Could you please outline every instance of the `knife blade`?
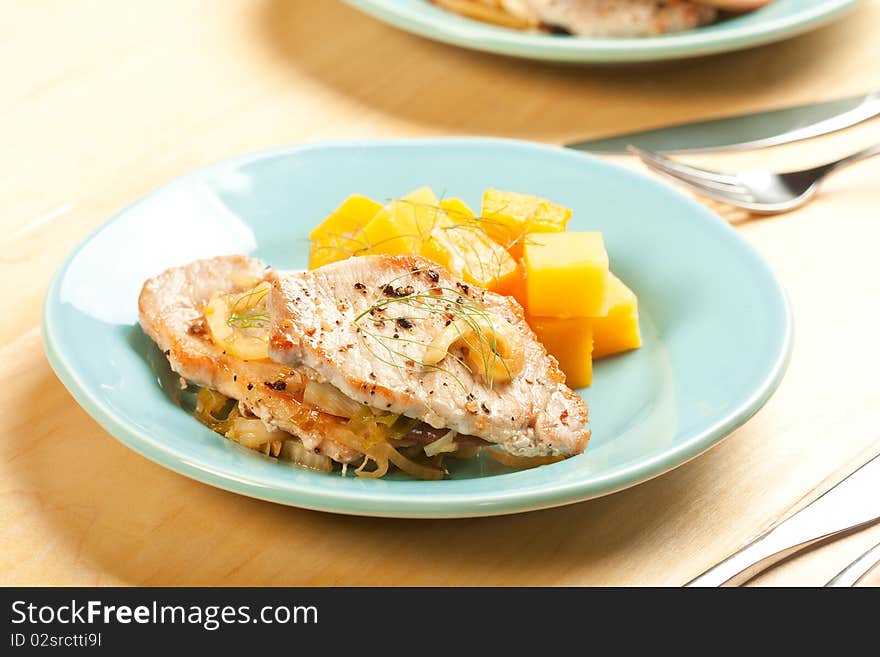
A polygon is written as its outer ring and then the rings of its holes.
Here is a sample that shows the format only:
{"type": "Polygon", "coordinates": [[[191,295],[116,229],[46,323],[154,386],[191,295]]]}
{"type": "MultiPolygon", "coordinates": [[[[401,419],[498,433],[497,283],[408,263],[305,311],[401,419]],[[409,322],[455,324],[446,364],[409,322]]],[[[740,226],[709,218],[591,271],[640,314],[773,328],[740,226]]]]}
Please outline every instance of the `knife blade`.
{"type": "Polygon", "coordinates": [[[880,115],[880,90],[869,94],[835,100],[731,117],[675,125],[609,137],[566,144],[568,148],[596,153],[615,154],[627,154],[626,146],[632,144],[652,151],[674,153],[745,150],[789,143],[835,132],[858,124],[880,115]]]}
{"type": "Polygon", "coordinates": [[[723,586],[737,586],[746,582],[760,572],[802,550],[844,533],[868,526],[880,521],[880,454],[807,506],[779,524],[731,556],[705,572],[685,585],[696,587],[723,586]]]}

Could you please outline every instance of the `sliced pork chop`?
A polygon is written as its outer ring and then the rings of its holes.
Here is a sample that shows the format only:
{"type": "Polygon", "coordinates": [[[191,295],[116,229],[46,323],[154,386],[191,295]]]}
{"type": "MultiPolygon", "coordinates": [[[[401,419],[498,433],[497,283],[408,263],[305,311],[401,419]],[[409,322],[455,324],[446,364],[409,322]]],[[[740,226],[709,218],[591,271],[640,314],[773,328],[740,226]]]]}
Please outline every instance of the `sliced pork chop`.
{"type": "Polygon", "coordinates": [[[717,16],[717,9],[686,0],[502,0],[503,7],[513,15],[529,21],[563,29],[576,35],[594,37],[638,37],[651,36],[691,29],[713,22],[717,16]]]}
{"type": "Polygon", "coordinates": [[[589,438],[587,406],[580,396],[567,387],[556,360],[546,352],[524,319],[523,311],[516,300],[464,284],[430,260],[412,256],[363,256],[337,262],[309,272],[290,274],[271,273],[266,277],[272,285],[268,303],[271,319],[270,356],[293,367],[305,365],[351,398],[368,406],[418,419],[436,428],[447,428],[496,443],[512,454],[527,456],[576,454],[582,452],[589,438]],[[464,346],[459,345],[435,365],[427,365],[430,344],[462,316],[484,320],[517,333],[522,343],[522,369],[507,381],[495,380],[488,370],[468,365],[464,346]]]}
{"type": "Polygon", "coordinates": [[[322,453],[339,462],[350,462],[360,459],[361,454],[326,437],[335,430],[344,426],[345,420],[304,407],[301,403],[305,378],[302,373],[290,367],[267,361],[246,361],[229,356],[211,340],[203,319],[203,309],[211,297],[218,294],[232,294],[249,290],[267,274],[264,265],[257,260],[241,256],[226,256],[195,262],[183,267],[170,269],[145,283],[139,298],[140,325],[166,355],[174,371],[186,379],[240,401],[267,425],[281,429],[298,437],[307,449],[322,453]]]}

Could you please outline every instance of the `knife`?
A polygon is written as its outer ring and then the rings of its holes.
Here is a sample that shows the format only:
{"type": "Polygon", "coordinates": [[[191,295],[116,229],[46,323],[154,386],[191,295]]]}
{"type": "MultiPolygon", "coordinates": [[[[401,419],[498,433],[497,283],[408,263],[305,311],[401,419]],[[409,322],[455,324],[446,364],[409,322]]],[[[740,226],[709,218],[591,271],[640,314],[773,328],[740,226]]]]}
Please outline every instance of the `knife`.
{"type": "Polygon", "coordinates": [[[866,95],[725,118],[675,125],[594,140],[582,141],[566,144],[569,148],[596,153],[615,154],[627,154],[626,146],[632,144],[649,150],[672,153],[744,150],[785,144],[838,131],[858,124],[880,115],[880,90],[866,95]]]}
{"type": "Polygon", "coordinates": [[[770,530],[736,553],[691,581],[686,586],[700,587],[719,586],[736,586],[744,583],[759,573],[802,550],[847,532],[866,527],[880,521],[880,454],[810,504],[770,530]]]}

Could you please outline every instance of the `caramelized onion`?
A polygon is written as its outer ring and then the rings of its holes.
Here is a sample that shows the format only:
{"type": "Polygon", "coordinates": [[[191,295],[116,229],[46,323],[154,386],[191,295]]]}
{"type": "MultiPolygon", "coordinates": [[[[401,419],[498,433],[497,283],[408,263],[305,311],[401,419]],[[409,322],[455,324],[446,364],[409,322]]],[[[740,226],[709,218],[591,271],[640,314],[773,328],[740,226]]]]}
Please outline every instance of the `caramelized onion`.
{"type": "Polygon", "coordinates": [[[372,458],[374,454],[383,457],[408,474],[419,479],[426,480],[438,480],[443,478],[445,473],[443,470],[422,465],[404,456],[388,443],[380,443],[370,449],[368,453],[372,458]]]}
{"type": "MultiPolygon", "coordinates": [[[[403,454],[387,441],[391,435],[405,433],[405,437],[420,445],[419,450],[425,445],[441,442],[434,447],[455,447],[465,452],[458,444],[460,440],[484,442],[477,438],[458,435],[447,429],[436,429],[412,419],[389,413],[376,413],[371,409],[358,406],[357,411],[347,425],[335,424],[327,427],[326,437],[364,454],[364,461],[355,471],[358,476],[368,478],[381,478],[387,473],[391,464],[414,478],[425,480],[440,480],[447,474],[442,466],[443,451],[439,451],[433,456],[435,467],[423,464],[403,454]],[[376,468],[368,470],[369,464],[374,463],[376,468]]],[[[218,418],[229,399],[223,395],[207,388],[201,388],[197,395],[196,415],[201,421],[228,438],[252,449],[259,449],[306,467],[325,472],[333,470],[333,462],[325,455],[311,452],[289,433],[268,427],[259,418],[243,416],[238,405],[234,406],[225,419],[218,418]]],[[[324,388],[316,388],[307,382],[305,396],[314,401],[316,394],[335,395],[324,388]]]]}
{"type": "Polygon", "coordinates": [[[303,400],[305,404],[325,413],[339,417],[348,418],[354,418],[362,409],[362,405],[347,397],[339,390],[331,384],[308,380],[305,385],[303,400]]]}
{"type": "Polygon", "coordinates": [[[440,453],[454,452],[457,448],[455,441],[456,432],[454,430],[450,430],[440,438],[424,446],[424,451],[427,456],[434,456],[440,453]]]}
{"type": "Polygon", "coordinates": [[[225,432],[225,421],[218,417],[229,400],[227,397],[216,391],[206,388],[200,388],[196,395],[196,402],[195,415],[197,419],[210,428],[215,431],[225,432]]]}
{"type": "Polygon", "coordinates": [[[333,469],[332,460],[327,456],[323,454],[318,454],[311,450],[306,449],[304,445],[298,440],[287,439],[283,441],[280,454],[280,458],[287,460],[307,468],[324,472],[331,472],[333,469]]]}
{"type": "Polygon", "coordinates": [[[355,471],[358,476],[368,478],[380,478],[387,474],[389,463],[388,459],[366,455],[363,462],[355,471]],[[377,467],[373,470],[365,470],[366,465],[372,460],[375,462],[377,467]]]}
{"type": "Polygon", "coordinates": [[[251,448],[259,448],[268,443],[278,440],[282,440],[290,435],[277,429],[268,429],[262,420],[242,417],[237,417],[232,420],[230,428],[226,431],[225,436],[229,439],[251,448]]]}

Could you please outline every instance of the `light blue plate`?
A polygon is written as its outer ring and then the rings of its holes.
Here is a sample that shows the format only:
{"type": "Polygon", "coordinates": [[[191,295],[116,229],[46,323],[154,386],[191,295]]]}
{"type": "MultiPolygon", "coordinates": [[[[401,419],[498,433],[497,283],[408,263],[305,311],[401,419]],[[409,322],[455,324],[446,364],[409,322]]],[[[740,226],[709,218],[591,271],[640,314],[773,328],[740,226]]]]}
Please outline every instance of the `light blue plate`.
{"type": "Polygon", "coordinates": [[[778,385],[787,363],[791,341],[791,318],[783,292],[765,263],[726,223],[673,188],[603,161],[565,149],[505,140],[463,138],[416,141],[347,142],[286,148],[227,161],[184,176],[130,206],[89,237],[67,260],[53,281],[44,306],[44,347],[54,370],[79,403],[116,438],[148,458],[195,479],[239,493],[296,506],[352,514],[409,517],[447,517],[501,514],[556,506],[611,493],[664,473],[708,449],[759,409],[778,385]],[[186,401],[162,353],[137,327],[137,296],[144,280],[171,266],[225,253],[250,253],[279,268],[305,268],[308,231],[350,193],[363,193],[382,201],[429,183],[440,194],[455,195],[478,207],[483,188],[490,186],[546,196],[575,210],[569,229],[603,231],[614,271],[639,294],[644,345],[640,350],[598,361],[593,386],[581,392],[590,404],[593,436],[585,454],[560,463],[515,473],[487,458],[457,465],[450,480],[430,483],[399,478],[374,481],[313,472],[276,462],[234,444],[202,426],[180,404],[186,401]]]}
{"type": "Polygon", "coordinates": [[[526,32],[481,23],[444,10],[425,0],[345,0],[350,4],[377,18],[402,29],[437,40],[469,48],[535,59],[575,62],[633,62],[684,58],[743,49],[788,38],[828,23],[860,0],[776,0],[762,9],[737,16],[694,30],[657,37],[637,38],[589,38],[526,32]]]}

